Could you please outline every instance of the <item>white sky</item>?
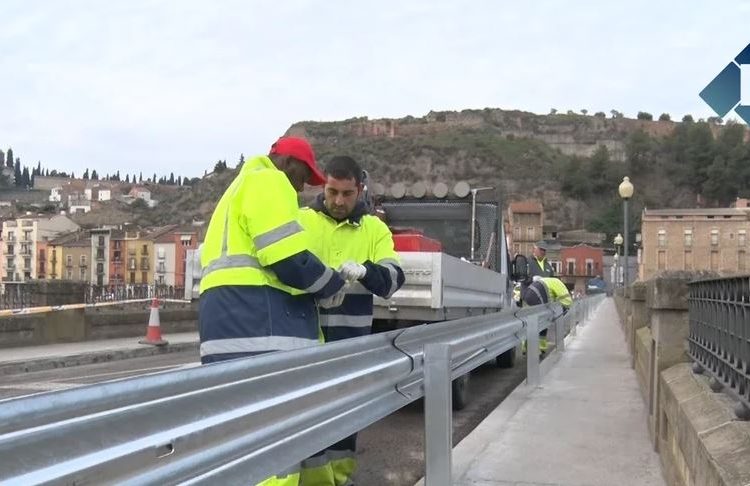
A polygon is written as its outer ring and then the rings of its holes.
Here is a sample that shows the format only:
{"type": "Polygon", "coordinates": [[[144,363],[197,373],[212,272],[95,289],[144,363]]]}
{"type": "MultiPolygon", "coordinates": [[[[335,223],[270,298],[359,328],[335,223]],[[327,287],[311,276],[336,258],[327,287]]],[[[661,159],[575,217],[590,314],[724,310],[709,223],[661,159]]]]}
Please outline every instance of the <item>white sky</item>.
{"type": "Polygon", "coordinates": [[[11,146],[24,163],[80,173],[87,167],[110,172],[198,176],[220,158],[234,165],[241,151],[248,155],[263,153],[292,123],[302,120],[336,120],[358,116],[381,117],[421,116],[432,110],[496,107],[548,113],[550,108],[597,111],[619,110],[632,117],[641,109],[657,116],[667,111],[675,120],[690,112],[697,118],[714,115],[697,93],[750,42],[750,1],[619,1],[454,1],[256,0],[173,1],[1,0],[0,5],[0,149],[11,146]]]}

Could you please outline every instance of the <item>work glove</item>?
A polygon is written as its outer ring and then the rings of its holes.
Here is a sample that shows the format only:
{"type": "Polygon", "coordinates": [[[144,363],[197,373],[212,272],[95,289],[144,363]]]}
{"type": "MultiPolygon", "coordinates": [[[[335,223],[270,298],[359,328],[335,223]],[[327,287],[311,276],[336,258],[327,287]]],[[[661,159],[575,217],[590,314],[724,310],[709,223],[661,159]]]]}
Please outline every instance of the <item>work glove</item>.
{"type": "Polygon", "coordinates": [[[318,306],[322,308],[329,309],[341,306],[343,302],[346,295],[346,291],[350,284],[346,283],[337,293],[329,297],[325,298],[317,299],[318,306]]]}
{"type": "Polygon", "coordinates": [[[342,278],[349,282],[354,282],[359,280],[365,277],[367,270],[365,266],[352,261],[348,261],[343,263],[338,270],[342,278]]]}

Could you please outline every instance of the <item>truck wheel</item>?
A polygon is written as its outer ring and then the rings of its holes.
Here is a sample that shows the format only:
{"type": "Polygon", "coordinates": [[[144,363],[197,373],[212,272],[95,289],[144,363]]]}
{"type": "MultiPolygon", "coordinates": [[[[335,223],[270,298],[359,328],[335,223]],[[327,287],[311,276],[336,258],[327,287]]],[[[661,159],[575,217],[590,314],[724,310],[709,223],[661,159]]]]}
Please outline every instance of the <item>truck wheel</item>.
{"type": "Polygon", "coordinates": [[[515,347],[496,357],[496,366],[500,368],[511,368],[515,365],[516,351],[515,347]]]}
{"type": "Polygon", "coordinates": [[[469,384],[470,374],[468,373],[460,377],[459,377],[452,381],[452,407],[454,411],[462,410],[468,404],[469,398],[469,384]]]}

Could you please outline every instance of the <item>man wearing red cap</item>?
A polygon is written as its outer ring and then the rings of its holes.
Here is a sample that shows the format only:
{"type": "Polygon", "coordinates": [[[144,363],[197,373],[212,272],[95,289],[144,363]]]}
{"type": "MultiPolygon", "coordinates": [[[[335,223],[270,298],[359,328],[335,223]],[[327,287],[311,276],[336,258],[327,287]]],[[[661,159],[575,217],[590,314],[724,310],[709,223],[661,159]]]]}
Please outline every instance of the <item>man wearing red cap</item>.
{"type": "MultiPolygon", "coordinates": [[[[288,350],[318,344],[319,328],[316,301],[323,308],[336,307],[343,301],[345,282],[338,272],[326,266],[308,250],[308,236],[298,221],[297,193],[303,189],[304,184],[321,185],[326,180],[317,166],[312,148],[304,139],[283,136],[272,146],[269,156],[258,156],[247,161],[221,198],[211,218],[201,252],[202,277],[200,287],[199,327],[201,360],[203,364],[281,350],[288,350]]],[[[292,486],[298,484],[299,472],[295,471],[281,477],[272,477],[260,484],[292,486]]]]}

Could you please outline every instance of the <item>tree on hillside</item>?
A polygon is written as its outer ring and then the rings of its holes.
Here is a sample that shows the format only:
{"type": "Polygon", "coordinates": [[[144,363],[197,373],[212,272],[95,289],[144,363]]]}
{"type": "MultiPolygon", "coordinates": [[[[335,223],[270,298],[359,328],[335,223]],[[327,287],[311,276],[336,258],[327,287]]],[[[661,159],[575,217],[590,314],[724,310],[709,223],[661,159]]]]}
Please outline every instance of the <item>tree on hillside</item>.
{"type": "Polygon", "coordinates": [[[720,125],[723,123],[723,119],[721,117],[715,116],[711,116],[713,117],[708,117],[707,120],[708,123],[714,125],[720,125]]]}
{"type": "Polygon", "coordinates": [[[142,172],[140,172],[139,175],[138,183],[143,183],[143,179],[142,172]]]}
{"type": "Polygon", "coordinates": [[[241,169],[244,164],[245,161],[244,154],[241,153],[237,167],[237,169],[241,169]]]}
{"type": "MultiPolygon", "coordinates": [[[[1,149],[0,151],[0,168],[6,167],[5,160],[5,154],[1,149]]],[[[0,173],[2,173],[1,170],[0,173]]]]}
{"type": "Polygon", "coordinates": [[[610,111],[612,118],[616,119],[624,117],[623,116],[623,114],[617,110],[613,109],[610,111]]]}
{"type": "Polygon", "coordinates": [[[176,186],[182,186],[182,176],[178,176],[176,184],[178,185],[176,186]]]}
{"type": "Polygon", "coordinates": [[[625,145],[626,155],[628,163],[629,173],[634,174],[646,171],[650,168],[650,163],[651,140],[648,134],[639,129],[629,135],[625,145]]]}
{"type": "Polygon", "coordinates": [[[669,114],[667,113],[662,113],[659,117],[659,121],[671,121],[671,118],[669,114]]]}
{"type": "Polygon", "coordinates": [[[606,118],[606,114],[604,112],[600,111],[594,114],[595,117],[600,118],[606,118]]]}
{"type": "Polygon", "coordinates": [[[48,177],[49,177],[50,173],[49,169],[46,169],[45,172],[45,176],[48,177]]]}
{"type": "Polygon", "coordinates": [[[99,178],[99,177],[96,170],[92,170],[91,177],[92,180],[98,180],[99,178]]]}
{"type": "Polygon", "coordinates": [[[41,163],[42,162],[38,161],[37,170],[36,168],[36,173],[37,175],[41,175],[42,173],[41,163]]]}
{"type": "Polygon", "coordinates": [[[174,175],[173,173],[170,173],[170,177],[168,183],[169,185],[173,185],[175,184],[175,180],[174,175]]]}
{"type": "Polygon", "coordinates": [[[639,111],[637,114],[637,119],[641,120],[645,120],[652,121],[653,117],[651,113],[639,111]]]}
{"type": "Polygon", "coordinates": [[[586,109],[582,109],[580,110],[583,115],[586,116],[588,112],[588,110],[586,109]]]}
{"type": "Polygon", "coordinates": [[[553,115],[557,114],[558,110],[555,108],[551,108],[550,113],[548,114],[553,115]]]}
{"type": "Polygon", "coordinates": [[[30,174],[28,168],[24,166],[22,173],[22,182],[21,187],[25,188],[29,188],[31,185],[31,179],[30,174]]]}
{"type": "Polygon", "coordinates": [[[157,177],[155,172],[153,176],[152,182],[155,184],[157,183],[157,177]]]}
{"type": "Polygon", "coordinates": [[[87,180],[89,179],[89,172],[88,167],[83,174],[82,177],[82,179],[87,180]]]}
{"type": "Polygon", "coordinates": [[[14,161],[15,161],[13,152],[12,148],[9,147],[6,156],[6,165],[9,169],[14,167],[14,161]]]}
{"type": "Polygon", "coordinates": [[[693,115],[687,114],[682,118],[682,122],[685,123],[693,123],[694,121],[694,120],[692,116],[693,115]]]}
{"type": "Polygon", "coordinates": [[[15,185],[18,187],[22,187],[23,182],[22,177],[22,172],[20,162],[20,158],[16,158],[15,164],[14,167],[14,175],[15,185]]]}
{"type": "Polygon", "coordinates": [[[126,183],[130,183],[130,178],[129,174],[126,174],[125,184],[126,183]]]}

